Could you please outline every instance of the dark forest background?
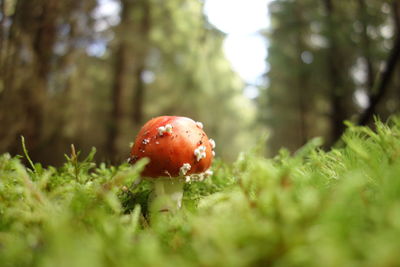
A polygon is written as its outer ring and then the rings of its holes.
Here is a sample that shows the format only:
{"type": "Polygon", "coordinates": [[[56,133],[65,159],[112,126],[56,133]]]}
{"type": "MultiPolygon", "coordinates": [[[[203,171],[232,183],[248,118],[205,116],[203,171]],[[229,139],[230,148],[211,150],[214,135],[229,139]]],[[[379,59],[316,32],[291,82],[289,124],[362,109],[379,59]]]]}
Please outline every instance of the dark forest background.
{"type": "Polygon", "coordinates": [[[294,152],[313,137],[322,135],[326,149],[331,147],[343,133],[345,120],[364,125],[372,122],[374,114],[384,119],[400,110],[400,2],[396,0],[273,0],[269,6],[271,26],[262,32],[266,39],[268,69],[259,88],[259,97],[250,100],[244,96],[243,91],[246,85],[232,69],[222,50],[224,35],[208,22],[203,10],[203,0],[114,0],[119,6],[119,13],[104,16],[100,10],[105,0],[73,0],[65,1],[43,0],[0,0],[0,152],[21,153],[20,135],[24,136],[32,158],[47,164],[60,164],[72,143],[80,150],[87,152],[93,145],[98,150],[97,159],[115,162],[123,161],[128,157],[130,144],[141,125],[150,118],[161,115],[175,115],[188,116],[205,124],[206,133],[217,141],[217,154],[227,160],[235,159],[238,153],[254,145],[268,133],[267,153],[272,156],[283,146],[294,152]]]}

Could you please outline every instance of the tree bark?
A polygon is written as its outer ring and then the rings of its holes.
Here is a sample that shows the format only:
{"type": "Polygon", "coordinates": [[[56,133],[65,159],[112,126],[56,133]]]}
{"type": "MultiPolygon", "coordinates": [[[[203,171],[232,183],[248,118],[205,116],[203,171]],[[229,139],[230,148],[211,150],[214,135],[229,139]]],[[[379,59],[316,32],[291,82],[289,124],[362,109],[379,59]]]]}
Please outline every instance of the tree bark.
{"type": "Polygon", "coordinates": [[[119,131],[122,120],[123,110],[121,103],[124,90],[126,90],[126,83],[127,55],[127,46],[123,41],[119,46],[116,54],[116,58],[114,78],[114,83],[112,91],[112,104],[111,119],[108,132],[107,145],[107,150],[109,154],[111,159],[115,159],[115,157],[118,152],[117,144],[117,140],[120,130],[119,131]]]}
{"type": "Polygon", "coordinates": [[[142,79],[142,75],[145,68],[145,63],[148,47],[148,37],[150,25],[150,9],[148,1],[144,0],[122,0],[122,10],[119,36],[120,40],[117,50],[114,78],[114,84],[112,92],[112,109],[107,141],[107,151],[114,162],[117,158],[119,153],[118,144],[118,140],[120,136],[121,127],[124,121],[124,115],[127,111],[124,107],[123,97],[132,89],[133,102],[132,117],[133,125],[139,125],[143,120],[143,106],[145,90],[145,85],[142,79]],[[133,12],[137,10],[141,12],[133,12]]]}
{"type": "Polygon", "coordinates": [[[337,42],[335,33],[334,16],[334,8],[332,0],[323,0],[324,7],[326,15],[326,20],[328,35],[329,45],[328,50],[327,61],[329,80],[329,94],[331,106],[331,112],[330,116],[331,124],[331,138],[330,145],[334,143],[342,134],[344,130],[344,126],[343,122],[346,118],[346,115],[343,103],[345,99],[344,94],[344,88],[342,88],[343,84],[340,70],[340,66],[337,59],[340,58],[340,52],[337,46],[337,42]]]}
{"type": "MultiPolygon", "coordinates": [[[[18,129],[12,130],[8,133],[8,137],[18,135],[24,135],[27,141],[27,146],[33,156],[38,151],[43,133],[43,128],[48,76],[51,70],[53,47],[56,39],[57,29],[57,21],[60,5],[59,1],[29,0],[17,0],[15,11],[11,20],[12,23],[8,32],[6,46],[3,42],[4,55],[2,65],[3,67],[1,72],[5,88],[7,92],[3,91],[1,97],[2,104],[13,105],[14,113],[12,116],[17,116],[19,124],[18,129]]],[[[15,147],[20,145],[16,142],[7,149],[15,152],[15,147]]],[[[2,119],[9,122],[11,118],[5,118],[12,115],[5,115],[2,119]]]]}
{"type": "Polygon", "coordinates": [[[134,89],[133,108],[133,121],[135,125],[140,125],[143,121],[143,109],[144,95],[145,85],[143,80],[142,77],[144,70],[144,66],[141,66],[137,69],[136,74],[136,85],[134,89]]]}
{"type": "MultiPolygon", "coordinates": [[[[299,30],[295,33],[296,35],[296,43],[298,64],[297,85],[297,100],[299,115],[299,124],[300,126],[299,141],[298,147],[303,146],[308,140],[308,134],[307,115],[308,111],[307,104],[307,98],[309,97],[308,90],[308,79],[307,74],[305,68],[305,64],[301,57],[302,53],[306,50],[304,42],[302,38],[303,34],[302,26],[299,26],[299,30]]],[[[295,10],[295,14],[298,25],[303,25],[303,20],[301,12],[301,7],[300,3],[296,3],[295,10]]]]}
{"type": "Polygon", "coordinates": [[[112,107],[110,121],[108,126],[107,147],[107,151],[112,162],[113,162],[117,159],[118,149],[118,139],[123,118],[123,113],[122,98],[127,88],[127,82],[126,78],[128,74],[128,52],[129,47],[127,39],[124,35],[127,34],[124,30],[130,26],[130,21],[129,17],[131,12],[130,0],[121,0],[121,7],[122,11],[121,16],[121,21],[119,29],[119,42],[115,56],[114,77],[111,100],[112,102],[112,107]]]}
{"type": "MultiPolygon", "coordinates": [[[[28,0],[27,7],[31,7],[25,11],[28,12],[36,7],[32,6],[32,4],[40,5],[40,10],[32,19],[38,23],[35,26],[35,33],[32,42],[32,46],[34,54],[34,68],[32,80],[34,84],[23,84],[28,95],[26,107],[26,117],[27,119],[24,134],[27,140],[29,140],[28,147],[31,151],[31,155],[37,153],[40,148],[40,144],[43,137],[44,116],[46,99],[48,84],[48,77],[51,71],[51,66],[53,54],[53,48],[56,40],[57,32],[57,20],[59,13],[60,1],[36,1],[28,0]]],[[[26,23],[31,23],[33,22],[26,21],[26,23]]]]}
{"type": "Polygon", "coordinates": [[[144,67],[144,58],[142,46],[144,36],[141,31],[142,20],[145,16],[147,12],[142,3],[147,1],[137,0],[121,0],[122,6],[121,22],[118,35],[119,41],[116,54],[116,60],[114,70],[114,83],[112,91],[112,108],[110,121],[107,140],[107,150],[112,161],[116,160],[119,154],[118,141],[121,135],[120,132],[124,122],[124,117],[127,112],[125,105],[124,97],[128,94],[129,90],[133,90],[134,103],[133,112],[134,121],[141,121],[142,113],[142,106],[144,90],[143,82],[141,78],[141,74],[144,67]]]}
{"type": "Polygon", "coordinates": [[[373,87],[374,83],[374,72],[371,57],[370,39],[369,39],[367,30],[368,26],[368,16],[367,9],[365,4],[365,0],[358,0],[359,13],[360,19],[362,26],[362,44],[363,56],[365,61],[367,73],[366,87],[368,91],[371,91],[373,87]]]}
{"type": "Polygon", "coordinates": [[[379,82],[376,87],[376,93],[370,96],[370,103],[368,107],[360,116],[358,123],[360,125],[365,125],[369,122],[376,111],[376,108],[383,98],[387,91],[388,86],[390,82],[397,64],[399,60],[400,52],[400,40],[399,36],[397,36],[392,49],[386,63],[383,71],[380,76],[379,82]]]}
{"type": "Polygon", "coordinates": [[[136,76],[135,74],[136,80],[134,89],[133,102],[133,115],[132,117],[134,125],[140,126],[143,121],[143,112],[145,92],[145,84],[143,80],[143,74],[145,70],[146,66],[146,61],[147,53],[149,42],[149,33],[151,25],[150,12],[150,8],[148,0],[141,0],[141,6],[143,11],[140,19],[139,26],[139,31],[141,39],[141,43],[137,52],[138,55],[136,57],[137,61],[136,76]]]}
{"type": "Polygon", "coordinates": [[[3,59],[3,47],[5,32],[5,26],[6,16],[5,11],[6,9],[5,4],[5,0],[0,0],[0,11],[1,15],[0,24],[0,64],[2,67],[3,59]]]}
{"type": "Polygon", "coordinates": [[[5,100],[6,92],[13,90],[14,86],[15,67],[17,62],[17,51],[20,50],[21,44],[21,40],[19,40],[17,32],[22,19],[21,16],[22,10],[21,8],[25,0],[17,0],[15,7],[15,12],[11,16],[11,24],[9,28],[3,41],[3,51],[0,51],[2,54],[2,61],[0,65],[0,73],[2,77],[4,87],[2,92],[0,94],[0,106],[4,105],[5,100]],[[15,49],[12,49],[13,45],[15,49]]]}

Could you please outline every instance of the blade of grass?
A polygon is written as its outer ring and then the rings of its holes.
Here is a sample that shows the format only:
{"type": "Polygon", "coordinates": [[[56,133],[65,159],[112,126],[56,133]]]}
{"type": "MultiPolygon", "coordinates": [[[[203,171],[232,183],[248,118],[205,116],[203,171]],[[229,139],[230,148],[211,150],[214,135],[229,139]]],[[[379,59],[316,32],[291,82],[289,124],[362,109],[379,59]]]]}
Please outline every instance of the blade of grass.
{"type": "Polygon", "coordinates": [[[25,142],[24,136],[21,135],[21,141],[24,154],[25,157],[28,161],[30,165],[33,170],[33,171],[36,175],[37,171],[36,168],[31,159],[28,153],[28,151],[26,147],[25,142]]]}

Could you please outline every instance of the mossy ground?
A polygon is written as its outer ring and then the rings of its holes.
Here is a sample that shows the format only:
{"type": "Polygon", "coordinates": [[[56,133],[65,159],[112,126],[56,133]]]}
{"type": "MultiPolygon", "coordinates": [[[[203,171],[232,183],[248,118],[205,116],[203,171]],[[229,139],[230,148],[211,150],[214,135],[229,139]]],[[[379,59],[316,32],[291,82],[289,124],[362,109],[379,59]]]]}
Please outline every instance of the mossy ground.
{"type": "Polygon", "coordinates": [[[368,128],[350,126],[342,140],[343,146],[327,152],[319,149],[319,139],[313,140],[292,156],[283,149],[277,158],[269,159],[261,156],[257,149],[242,154],[234,164],[229,165],[219,161],[214,164],[214,175],[203,183],[195,182],[185,185],[184,208],[176,214],[159,217],[149,223],[146,204],[151,185],[148,181],[132,187],[144,162],[134,167],[124,164],[114,167],[93,163],[93,153],[80,162],[74,152],[61,168],[42,168],[39,163],[26,168],[18,157],[11,158],[8,154],[0,156],[0,266],[235,266],[400,266],[400,120],[395,118],[386,124],[377,121],[375,132],[368,128]]]}

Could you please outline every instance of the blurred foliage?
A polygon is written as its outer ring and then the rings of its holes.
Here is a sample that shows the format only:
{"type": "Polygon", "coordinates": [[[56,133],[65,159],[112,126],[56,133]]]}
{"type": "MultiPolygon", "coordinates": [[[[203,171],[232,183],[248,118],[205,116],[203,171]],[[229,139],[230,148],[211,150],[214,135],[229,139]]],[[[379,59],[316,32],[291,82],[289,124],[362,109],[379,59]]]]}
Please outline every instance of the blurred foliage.
{"type": "Polygon", "coordinates": [[[185,186],[184,207],[177,213],[161,217],[149,224],[143,212],[147,194],[151,189],[151,182],[146,182],[132,188],[145,161],[131,167],[125,164],[118,166],[95,165],[92,153],[82,161],[74,150],[61,168],[43,167],[37,163],[31,168],[23,167],[19,158],[4,154],[0,157],[0,261],[2,266],[129,266],[133,265],[150,266],[319,266],[323,264],[329,266],[396,266],[400,264],[398,254],[400,243],[398,239],[400,228],[400,179],[400,118],[394,118],[385,124],[377,120],[376,131],[350,124],[343,138],[344,147],[325,152],[319,148],[320,140],[311,141],[293,157],[284,149],[274,159],[267,159],[260,155],[263,150],[257,147],[242,154],[232,166],[219,161],[214,164],[214,175],[204,182],[193,182],[185,186]]]}

